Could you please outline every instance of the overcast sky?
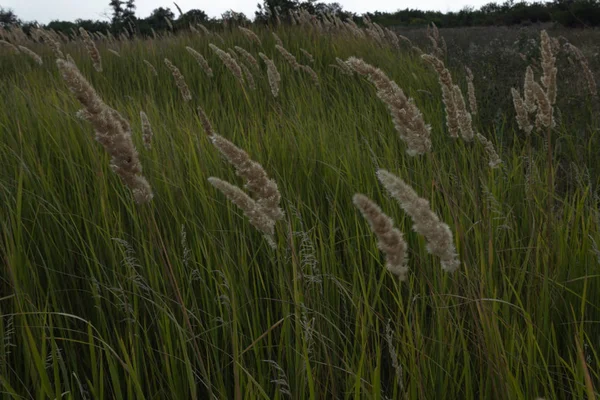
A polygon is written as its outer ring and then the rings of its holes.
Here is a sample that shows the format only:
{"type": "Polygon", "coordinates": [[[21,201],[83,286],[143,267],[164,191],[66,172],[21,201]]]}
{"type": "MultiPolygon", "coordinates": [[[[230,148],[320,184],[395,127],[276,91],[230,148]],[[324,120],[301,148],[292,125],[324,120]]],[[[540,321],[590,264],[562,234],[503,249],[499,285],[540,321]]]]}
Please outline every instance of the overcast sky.
{"type": "MultiPolygon", "coordinates": [[[[107,19],[107,15],[110,15],[109,0],[0,0],[0,6],[12,9],[22,21],[36,20],[42,24],[57,19],[63,20],[88,19],[107,19]]],[[[362,13],[368,11],[394,11],[400,8],[414,8],[426,10],[455,11],[460,9],[467,5],[477,7],[490,2],[492,0],[405,0],[401,1],[393,0],[336,0],[347,10],[362,13]]],[[[203,10],[211,17],[217,17],[227,10],[232,10],[245,13],[248,17],[253,18],[258,0],[176,0],[184,12],[194,8],[203,10]]],[[[153,9],[160,7],[170,7],[176,14],[176,9],[170,0],[136,0],[137,10],[135,14],[139,17],[147,17],[153,9]]]]}

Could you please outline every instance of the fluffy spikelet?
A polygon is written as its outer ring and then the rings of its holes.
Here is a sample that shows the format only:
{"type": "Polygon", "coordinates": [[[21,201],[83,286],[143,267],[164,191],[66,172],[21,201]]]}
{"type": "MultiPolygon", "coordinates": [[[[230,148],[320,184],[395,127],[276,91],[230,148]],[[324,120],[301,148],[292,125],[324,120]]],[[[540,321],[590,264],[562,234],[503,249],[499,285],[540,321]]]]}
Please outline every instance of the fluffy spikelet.
{"type": "Polygon", "coordinates": [[[197,112],[201,122],[201,124],[205,132],[208,136],[212,136],[216,134],[209,119],[201,106],[197,106],[197,112]]]}
{"type": "Polygon", "coordinates": [[[277,45],[281,46],[282,47],[283,47],[283,43],[281,39],[279,37],[275,32],[272,32],[273,37],[277,45]]]}
{"type": "Polygon", "coordinates": [[[79,27],[79,31],[82,37],[88,53],[92,61],[94,67],[97,72],[102,72],[102,60],[99,52],[95,44],[95,43],[89,35],[87,31],[83,27],[79,27]]]}
{"type": "Polygon", "coordinates": [[[259,64],[255,57],[247,51],[241,47],[235,45],[234,49],[242,56],[255,72],[258,72],[260,69],[259,64]]]}
{"type": "Polygon", "coordinates": [[[312,65],[315,61],[314,58],[311,53],[302,48],[300,48],[300,51],[312,65]]]}
{"type": "Polygon", "coordinates": [[[466,66],[467,80],[467,87],[469,103],[470,115],[476,115],[478,110],[474,84],[473,82],[474,78],[472,71],[466,66]]]}
{"type": "Polygon", "coordinates": [[[243,73],[241,68],[237,62],[232,56],[215,45],[211,43],[209,46],[217,55],[223,63],[231,72],[242,85],[244,84],[243,73]]]}
{"type": "Polygon", "coordinates": [[[252,41],[256,42],[258,45],[262,45],[261,41],[257,35],[251,30],[243,27],[239,27],[239,29],[243,32],[246,37],[252,41]]]}
{"type": "Polygon", "coordinates": [[[185,102],[192,100],[192,96],[186,83],[184,77],[179,70],[169,59],[165,58],[164,62],[171,72],[176,82],[176,84],[185,102]]]}
{"type": "Polygon", "coordinates": [[[61,47],[59,42],[54,39],[49,33],[41,29],[37,31],[42,38],[43,38],[44,42],[48,44],[51,48],[54,53],[55,57],[59,59],[63,59],[65,58],[63,52],[62,52],[60,47],[61,47]]]}
{"type": "Polygon", "coordinates": [[[261,209],[255,201],[238,187],[215,177],[207,178],[211,184],[220,191],[233,203],[242,210],[253,226],[264,234],[266,239],[271,247],[275,248],[274,231],[275,221],[263,213],[261,209]]]}
{"type": "Polygon", "coordinates": [[[28,48],[20,45],[18,47],[22,53],[26,54],[30,57],[39,65],[43,65],[43,61],[41,57],[36,53],[28,48]]]}
{"type": "Polygon", "coordinates": [[[414,190],[401,179],[385,170],[378,170],[377,175],[379,180],[386,188],[392,197],[396,199],[404,210],[412,219],[414,223],[413,229],[418,233],[425,237],[428,243],[427,248],[428,252],[440,258],[443,270],[450,272],[455,271],[460,265],[453,241],[453,235],[448,225],[440,221],[438,217],[431,209],[428,201],[418,196],[414,190]]]}
{"type": "Polygon", "coordinates": [[[446,111],[446,119],[449,135],[454,138],[458,137],[459,131],[459,123],[458,110],[455,98],[454,97],[454,86],[451,75],[449,71],[441,60],[431,55],[423,54],[421,57],[432,65],[438,74],[439,81],[442,91],[442,98],[446,111]]]}
{"type": "Polygon", "coordinates": [[[366,196],[361,194],[355,194],[353,197],[353,203],[360,211],[369,224],[371,229],[378,239],[378,247],[386,256],[386,268],[395,275],[402,281],[406,280],[408,271],[407,262],[407,245],[401,232],[394,227],[392,219],[382,212],[381,208],[366,196]]]}
{"type": "Polygon", "coordinates": [[[246,180],[245,187],[256,196],[258,206],[264,214],[275,221],[283,219],[284,214],[279,205],[281,198],[276,182],[269,178],[262,166],[258,163],[250,159],[249,155],[243,150],[237,147],[231,142],[219,135],[213,133],[211,140],[213,144],[235,168],[238,175],[246,180]]]}
{"type": "Polygon", "coordinates": [[[555,122],[553,116],[553,108],[550,100],[547,95],[547,94],[537,82],[534,82],[533,86],[533,90],[535,97],[537,108],[536,121],[535,123],[537,128],[539,129],[543,127],[547,128],[551,128],[555,126],[555,122]]]}
{"type": "Polygon", "coordinates": [[[206,59],[198,52],[194,49],[188,46],[187,45],[186,49],[193,57],[203,70],[208,77],[213,77],[213,72],[208,63],[206,59]]]}
{"type": "Polygon", "coordinates": [[[277,97],[279,92],[279,86],[281,79],[281,77],[273,61],[267,57],[263,52],[258,54],[265,63],[267,67],[267,75],[273,97],[277,97]]]}
{"type": "Polygon", "coordinates": [[[463,95],[458,85],[454,85],[453,90],[453,95],[455,102],[457,110],[458,121],[461,135],[464,140],[468,141],[472,141],[474,136],[474,132],[472,126],[472,118],[467,110],[463,95]]]}
{"type": "Polygon", "coordinates": [[[96,140],[102,144],[107,152],[111,155],[111,168],[132,191],[136,203],[142,203],[150,201],[153,196],[150,185],[142,174],[142,166],[139,160],[137,152],[131,138],[131,130],[127,121],[115,110],[106,105],[79,71],[76,66],[59,58],[57,65],[70,90],[84,107],[84,111],[81,115],[92,124],[96,133],[96,140]]]}
{"type": "Polygon", "coordinates": [[[503,163],[499,156],[492,142],[485,137],[479,133],[477,133],[476,136],[479,141],[484,147],[489,159],[488,165],[493,169],[497,168],[503,163]]]}
{"type": "Polygon", "coordinates": [[[388,78],[383,71],[355,57],[352,57],[347,60],[348,65],[356,72],[367,77],[373,83],[377,89],[377,96],[386,104],[394,122],[394,125],[400,137],[407,144],[407,154],[413,156],[419,154],[424,154],[431,151],[430,126],[426,124],[420,111],[414,103],[413,99],[408,99],[400,87],[393,81],[388,78]]]}
{"type": "Polygon", "coordinates": [[[210,36],[211,34],[211,33],[203,24],[199,23],[197,23],[197,25],[202,31],[206,36],[210,36]]]}
{"type": "Polygon", "coordinates": [[[319,87],[320,86],[320,82],[317,74],[316,73],[310,66],[306,65],[300,65],[300,69],[307,73],[311,78],[315,86],[319,87]]]}
{"type": "Polygon", "coordinates": [[[152,64],[148,61],[144,59],[143,61],[148,67],[151,72],[154,76],[158,76],[158,73],[156,69],[153,64],[152,64]]]}
{"type": "Polygon", "coordinates": [[[542,29],[541,34],[541,62],[543,73],[541,80],[543,85],[546,90],[546,94],[551,105],[555,104],[557,93],[557,69],[555,66],[556,59],[553,53],[552,46],[552,42],[546,31],[542,29]]]}
{"type": "Polygon", "coordinates": [[[525,78],[524,83],[524,102],[525,108],[528,113],[532,113],[536,111],[537,106],[536,105],[534,90],[534,73],[532,68],[529,65],[526,70],[525,78]]]}
{"type": "Polygon", "coordinates": [[[144,146],[146,150],[150,150],[152,145],[153,131],[149,119],[144,111],[140,111],[141,124],[142,130],[142,137],[144,146]]]}
{"type": "Polygon", "coordinates": [[[336,57],[336,61],[339,68],[341,72],[347,75],[352,76],[353,76],[354,72],[353,66],[349,65],[350,64],[346,61],[341,60],[340,58],[336,57]]]}
{"type": "Polygon", "coordinates": [[[248,84],[248,86],[251,90],[255,90],[256,88],[254,77],[249,69],[245,64],[241,63],[239,64],[244,74],[245,79],[248,84]]]}
{"type": "Polygon", "coordinates": [[[282,46],[280,45],[276,45],[275,47],[286,60],[294,69],[294,70],[298,70],[300,69],[300,65],[297,61],[296,57],[293,55],[282,46]]]}
{"type": "Polygon", "coordinates": [[[528,136],[530,134],[533,128],[530,122],[527,108],[523,99],[517,89],[511,88],[512,97],[514,106],[516,113],[516,117],[519,128],[525,132],[528,136]]]}

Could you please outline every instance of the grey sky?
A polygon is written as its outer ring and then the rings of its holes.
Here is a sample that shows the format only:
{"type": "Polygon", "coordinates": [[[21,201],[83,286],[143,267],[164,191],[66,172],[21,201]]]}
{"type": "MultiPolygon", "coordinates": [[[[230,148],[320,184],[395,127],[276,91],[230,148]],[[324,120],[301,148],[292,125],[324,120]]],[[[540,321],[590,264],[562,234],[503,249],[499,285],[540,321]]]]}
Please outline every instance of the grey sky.
{"type": "MultiPolygon", "coordinates": [[[[105,19],[110,13],[109,0],[0,0],[0,6],[10,8],[24,21],[36,20],[43,24],[55,19],[65,20],[86,19],[105,19]]],[[[414,8],[427,10],[456,11],[467,5],[478,7],[492,0],[405,0],[401,1],[387,0],[336,0],[347,10],[362,13],[368,11],[394,11],[400,8],[414,8]]],[[[200,9],[204,11],[211,17],[217,17],[227,10],[232,10],[245,13],[248,17],[252,18],[259,0],[214,0],[210,1],[188,0],[176,0],[184,12],[191,9],[200,9]]],[[[147,17],[153,9],[160,7],[169,7],[175,12],[176,10],[171,0],[136,0],[137,9],[136,14],[140,17],[147,17]]]]}

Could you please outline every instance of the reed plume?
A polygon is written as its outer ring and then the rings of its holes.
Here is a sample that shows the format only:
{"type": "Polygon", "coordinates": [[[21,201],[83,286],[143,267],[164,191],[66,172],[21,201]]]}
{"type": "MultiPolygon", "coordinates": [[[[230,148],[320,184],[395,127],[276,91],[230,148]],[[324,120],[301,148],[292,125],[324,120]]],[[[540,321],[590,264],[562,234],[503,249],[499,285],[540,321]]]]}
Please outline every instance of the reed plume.
{"type": "Polygon", "coordinates": [[[211,43],[209,47],[214,51],[224,64],[242,85],[244,84],[243,73],[241,68],[237,62],[232,56],[215,45],[211,43]]]}
{"type": "Polygon", "coordinates": [[[267,75],[271,90],[272,96],[277,97],[279,93],[279,86],[281,79],[281,77],[274,62],[270,59],[263,53],[258,54],[265,63],[267,67],[267,75]]]}
{"type": "Polygon", "coordinates": [[[111,49],[107,49],[107,51],[118,57],[121,57],[120,53],[115,50],[111,49]]]}
{"type": "Polygon", "coordinates": [[[274,231],[275,221],[263,213],[261,209],[255,201],[238,187],[220,179],[215,177],[207,178],[211,184],[220,191],[233,203],[240,208],[253,226],[264,234],[265,238],[270,246],[274,249],[276,246],[274,239],[274,231]]]}
{"type": "Polygon", "coordinates": [[[551,105],[555,105],[557,94],[557,83],[556,79],[557,75],[557,69],[555,66],[556,59],[553,53],[552,42],[549,36],[545,30],[541,30],[541,44],[540,48],[541,52],[541,62],[543,74],[541,81],[546,91],[547,97],[551,105]]]}
{"type": "Polygon", "coordinates": [[[408,272],[407,261],[407,244],[404,239],[402,234],[398,229],[394,228],[393,220],[382,212],[381,208],[366,196],[361,194],[355,194],[353,198],[353,203],[360,211],[369,224],[371,229],[378,239],[378,248],[386,255],[386,268],[395,275],[402,281],[406,280],[408,272]]]}
{"type": "Polygon", "coordinates": [[[528,135],[530,134],[533,128],[532,124],[530,123],[528,111],[526,104],[522,97],[517,89],[511,87],[511,92],[513,100],[514,107],[516,112],[516,117],[519,128],[523,131],[528,135]]]}
{"type": "Polygon", "coordinates": [[[476,133],[476,136],[479,142],[483,145],[486,152],[489,160],[488,165],[493,169],[500,167],[502,161],[499,156],[492,142],[487,139],[486,137],[479,133],[476,133]]]}
{"type": "Polygon", "coordinates": [[[467,141],[472,141],[474,136],[474,132],[472,126],[472,118],[470,114],[467,110],[463,95],[458,85],[454,85],[453,90],[453,95],[457,111],[458,122],[462,138],[467,141]]]}
{"type": "Polygon", "coordinates": [[[91,59],[95,70],[102,73],[102,60],[99,52],[95,44],[95,43],[89,35],[87,31],[83,27],[79,27],[79,31],[82,37],[86,48],[89,55],[91,59]]]}
{"type": "Polygon", "coordinates": [[[458,110],[455,98],[454,97],[454,86],[451,75],[449,71],[441,60],[431,55],[423,54],[421,57],[432,65],[438,74],[439,81],[442,91],[442,98],[446,111],[446,121],[449,135],[454,138],[457,138],[459,133],[459,121],[458,110]]]}
{"type": "Polygon", "coordinates": [[[105,104],[90,84],[81,74],[75,65],[58,58],[57,65],[62,76],[70,90],[84,107],[80,115],[93,125],[96,135],[96,140],[102,144],[107,152],[111,155],[111,168],[132,191],[136,203],[142,203],[150,201],[153,195],[150,185],[142,173],[142,166],[139,160],[138,155],[132,140],[130,125],[118,112],[105,104]]]}
{"type": "Polygon", "coordinates": [[[144,111],[140,111],[141,124],[142,130],[142,137],[144,146],[146,150],[150,150],[152,144],[153,132],[152,127],[148,118],[144,111]]]}
{"type": "Polygon", "coordinates": [[[177,86],[185,102],[192,100],[192,96],[190,91],[184,78],[180,71],[169,59],[165,58],[164,62],[171,72],[175,80],[177,86]]]}
{"type": "Polygon", "coordinates": [[[298,70],[300,69],[300,65],[297,61],[296,57],[288,51],[282,46],[280,45],[276,45],[275,47],[279,52],[293,68],[294,70],[298,70]]]}
{"type": "Polygon", "coordinates": [[[144,59],[143,61],[148,67],[151,72],[154,76],[158,76],[158,73],[156,69],[153,64],[152,64],[148,61],[144,59]]]}
{"type": "Polygon", "coordinates": [[[272,32],[273,37],[277,45],[281,46],[282,47],[283,47],[283,43],[281,39],[279,37],[275,32],[272,32]]]}
{"type": "Polygon", "coordinates": [[[467,80],[467,88],[469,103],[470,115],[477,115],[477,102],[475,93],[475,89],[473,81],[474,81],[474,77],[472,71],[466,66],[467,80]]]}
{"type": "Polygon", "coordinates": [[[197,25],[202,31],[206,36],[210,36],[211,34],[211,33],[203,24],[199,23],[197,23],[197,25]]]}
{"type": "Polygon", "coordinates": [[[256,42],[257,44],[261,46],[263,44],[262,43],[258,36],[251,30],[243,27],[239,27],[239,29],[243,32],[246,37],[252,41],[256,42]]]}
{"type": "Polygon", "coordinates": [[[593,96],[597,96],[597,87],[595,79],[593,74],[590,69],[589,64],[587,59],[581,50],[575,46],[570,43],[565,43],[565,49],[569,52],[574,55],[577,60],[580,64],[584,74],[590,94],[593,96]]]}
{"type": "Polygon", "coordinates": [[[197,112],[201,122],[201,124],[205,132],[208,136],[212,136],[216,134],[215,130],[214,130],[210,121],[205,112],[201,106],[197,106],[197,112]]]}
{"type": "Polygon", "coordinates": [[[60,43],[51,36],[47,31],[40,29],[37,30],[37,31],[43,39],[45,43],[49,45],[57,59],[64,59],[65,57],[61,49],[60,43]]]}
{"type": "Polygon", "coordinates": [[[242,56],[255,72],[261,71],[260,70],[260,68],[259,63],[254,56],[247,51],[243,48],[235,45],[234,49],[242,56]]]}
{"type": "Polygon", "coordinates": [[[529,65],[526,70],[525,78],[524,83],[524,104],[526,109],[528,113],[532,113],[536,111],[537,107],[535,99],[534,88],[533,90],[534,84],[534,73],[532,68],[529,65]]]}
{"type": "Polygon", "coordinates": [[[26,54],[30,57],[39,65],[43,65],[43,61],[41,57],[36,53],[25,46],[19,45],[18,47],[22,53],[26,54]]]}
{"type": "Polygon", "coordinates": [[[344,61],[337,57],[336,56],[336,60],[337,66],[338,66],[340,71],[346,75],[351,76],[355,75],[354,74],[354,67],[350,65],[349,65],[348,61],[344,61]]]}
{"type": "Polygon", "coordinates": [[[300,52],[304,55],[309,62],[309,63],[314,64],[315,61],[314,58],[311,53],[302,48],[300,48],[300,52]]]}
{"type": "Polygon", "coordinates": [[[387,171],[380,169],[377,173],[378,178],[393,198],[397,200],[406,213],[411,217],[414,223],[413,230],[427,239],[427,251],[441,259],[442,269],[448,272],[454,272],[460,265],[453,241],[453,235],[448,225],[440,221],[438,217],[431,209],[428,201],[424,198],[420,198],[412,188],[401,179],[387,171]]]}
{"type": "Polygon", "coordinates": [[[213,77],[213,72],[209,65],[207,61],[201,54],[191,47],[187,46],[186,49],[193,57],[203,70],[208,77],[213,77]]]}
{"type": "Polygon", "coordinates": [[[374,84],[377,89],[377,96],[386,104],[394,122],[394,126],[400,137],[407,144],[407,153],[411,156],[419,154],[424,154],[431,151],[430,126],[426,124],[420,111],[415,104],[413,99],[409,99],[398,85],[387,77],[384,72],[356,57],[351,57],[345,62],[355,71],[361,75],[365,76],[374,84]]]}
{"type": "Polygon", "coordinates": [[[543,127],[547,128],[551,128],[555,126],[555,122],[553,116],[553,109],[550,98],[548,96],[546,91],[536,82],[534,82],[533,87],[533,91],[535,96],[537,108],[536,121],[535,123],[537,128],[539,129],[543,127]]]}
{"type": "Polygon", "coordinates": [[[244,74],[245,80],[248,84],[248,86],[251,90],[255,90],[256,89],[256,85],[253,74],[252,73],[245,64],[241,63],[239,64],[244,74]]]}
{"type": "Polygon", "coordinates": [[[316,73],[310,66],[306,65],[299,65],[300,69],[307,73],[311,78],[314,84],[318,87],[320,86],[320,82],[317,74],[316,73]]]}
{"type": "Polygon", "coordinates": [[[16,46],[9,42],[5,40],[0,40],[0,44],[10,50],[16,54],[20,53],[19,49],[16,46]]]}
{"type": "Polygon", "coordinates": [[[275,221],[283,219],[284,214],[279,205],[281,198],[276,182],[269,178],[263,167],[258,163],[250,159],[249,155],[243,150],[237,147],[231,142],[217,134],[212,134],[211,139],[212,143],[236,170],[237,175],[245,179],[246,181],[245,187],[256,196],[256,201],[258,206],[264,214],[275,221]]]}

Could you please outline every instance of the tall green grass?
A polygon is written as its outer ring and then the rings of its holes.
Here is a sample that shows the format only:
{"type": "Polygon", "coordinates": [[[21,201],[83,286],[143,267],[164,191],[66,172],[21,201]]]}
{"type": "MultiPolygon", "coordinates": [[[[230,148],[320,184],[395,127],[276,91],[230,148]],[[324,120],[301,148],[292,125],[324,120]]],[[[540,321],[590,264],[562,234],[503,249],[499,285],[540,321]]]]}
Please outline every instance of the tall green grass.
{"type": "MultiPolygon", "coordinates": [[[[99,43],[104,72],[95,72],[82,44],[64,45],[104,100],[133,123],[136,147],[156,197],[149,205],[138,206],[108,165],[109,157],[95,141],[89,124],[74,117],[79,107],[60,77],[49,49],[31,47],[45,58],[41,68],[24,56],[3,54],[0,60],[0,221],[2,225],[0,291],[0,388],[6,398],[171,398],[325,398],[593,399],[600,384],[600,305],[598,176],[598,124],[592,99],[583,99],[578,116],[588,118],[586,131],[570,131],[567,115],[553,132],[555,192],[547,191],[547,155],[542,137],[533,137],[531,156],[522,134],[516,130],[512,110],[503,110],[496,121],[476,120],[475,128],[495,143],[504,167],[491,171],[482,145],[450,139],[445,132],[443,107],[436,74],[416,56],[343,35],[323,35],[301,28],[282,28],[277,31],[286,48],[305,64],[300,47],[312,53],[322,87],[315,87],[307,74],[294,71],[276,50],[271,32],[257,30],[263,45],[252,44],[239,30],[223,34],[226,43],[214,42],[223,49],[238,45],[274,59],[283,78],[278,99],[272,97],[263,67],[256,92],[242,86],[208,47],[209,39],[185,35],[158,40],[138,40],[112,45],[120,59],[99,43]],[[287,219],[277,226],[278,249],[273,251],[240,212],[206,181],[210,175],[242,184],[206,137],[194,109],[201,104],[217,132],[248,152],[278,182],[287,219]],[[385,71],[416,103],[432,127],[433,153],[409,158],[385,108],[366,79],[344,75],[328,65],[351,56],[359,57],[385,71]],[[385,168],[408,182],[451,227],[462,265],[453,275],[443,273],[438,260],[427,253],[424,240],[411,230],[412,222],[376,181],[376,168],[385,168]],[[400,282],[384,269],[384,259],[367,224],[351,202],[355,192],[368,194],[393,219],[408,241],[410,270],[407,282],[400,282]],[[185,104],[162,59],[168,58],[182,71],[194,99],[185,104]],[[139,111],[145,111],[155,131],[151,151],[143,151],[139,111]],[[191,46],[207,58],[216,76],[208,78],[184,47],[191,46]],[[155,65],[160,76],[153,76],[143,59],[155,65]]],[[[494,108],[494,98],[481,98],[480,107],[494,108]]],[[[454,78],[464,84],[462,70],[454,78]]]]}

